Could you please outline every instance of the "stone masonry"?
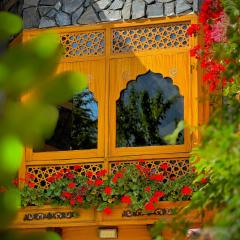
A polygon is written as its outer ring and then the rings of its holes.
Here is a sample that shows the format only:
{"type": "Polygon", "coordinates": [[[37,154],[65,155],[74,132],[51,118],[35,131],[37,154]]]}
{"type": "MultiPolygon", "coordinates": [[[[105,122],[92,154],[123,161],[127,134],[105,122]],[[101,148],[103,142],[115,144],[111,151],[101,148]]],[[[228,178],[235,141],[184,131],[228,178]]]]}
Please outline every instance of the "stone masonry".
{"type": "Polygon", "coordinates": [[[184,15],[199,11],[198,10],[199,0],[22,0],[21,7],[18,7],[18,11],[22,16],[25,28],[45,28],[59,26],[87,24],[92,24],[101,22],[118,21],[123,21],[131,19],[150,18],[179,15],[184,15]]]}

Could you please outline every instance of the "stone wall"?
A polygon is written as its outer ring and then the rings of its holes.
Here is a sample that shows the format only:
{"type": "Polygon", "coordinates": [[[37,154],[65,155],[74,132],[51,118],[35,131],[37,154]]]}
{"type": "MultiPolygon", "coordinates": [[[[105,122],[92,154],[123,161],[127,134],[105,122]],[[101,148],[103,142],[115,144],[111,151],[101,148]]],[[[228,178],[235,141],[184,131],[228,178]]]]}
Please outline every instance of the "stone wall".
{"type": "Polygon", "coordinates": [[[18,9],[23,18],[25,28],[44,28],[48,27],[72,25],[87,24],[92,24],[102,22],[117,21],[121,21],[132,19],[149,18],[178,15],[184,15],[198,11],[199,0],[22,0],[21,10],[18,9]]]}

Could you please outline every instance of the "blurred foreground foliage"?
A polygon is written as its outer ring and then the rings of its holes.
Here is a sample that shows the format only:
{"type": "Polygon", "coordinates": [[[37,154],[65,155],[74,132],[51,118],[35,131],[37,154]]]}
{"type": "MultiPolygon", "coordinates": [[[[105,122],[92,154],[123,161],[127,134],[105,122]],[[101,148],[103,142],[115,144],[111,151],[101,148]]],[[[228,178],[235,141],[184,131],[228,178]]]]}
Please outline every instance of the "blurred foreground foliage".
{"type": "MultiPolygon", "coordinates": [[[[56,106],[72,98],[74,94],[83,90],[87,84],[85,77],[79,73],[73,72],[67,72],[56,75],[56,69],[63,52],[58,35],[53,33],[45,33],[24,44],[17,45],[3,51],[0,57],[0,166],[0,240],[26,239],[53,240],[60,238],[54,233],[49,233],[37,235],[21,235],[12,230],[8,232],[8,227],[13,219],[17,211],[20,207],[20,198],[18,190],[11,188],[11,182],[16,176],[22,160],[24,151],[24,146],[32,146],[43,143],[44,139],[50,137],[55,127],[58,117],[58,112],[56,106]]],[[[7,12],[0,12],[0,43],[5,42],[13,35],[19,33],[22,28],[22,22],[20,18],[7,12]]]]}

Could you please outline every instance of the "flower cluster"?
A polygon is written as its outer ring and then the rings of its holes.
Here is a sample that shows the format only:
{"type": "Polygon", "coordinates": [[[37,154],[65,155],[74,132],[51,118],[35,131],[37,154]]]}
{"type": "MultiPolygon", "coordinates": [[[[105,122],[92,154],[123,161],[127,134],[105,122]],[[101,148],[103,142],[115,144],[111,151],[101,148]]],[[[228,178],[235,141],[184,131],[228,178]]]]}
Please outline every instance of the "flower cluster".
{"type": "Polygon", "coordinates": [[[171,169],[167,163],[159,165],[160,171],[157,173],[148,168],[142,159],[137,165],[127,165],[123,167],[119,166],[118,171],[113,174],[108,174],[104,168],[95,174],[92,172],[87,172],[85,177],[80,174],[81,166],[75,166],[74,170],[67,169],[61,170],[53,175],[48,177],[47,181],[50,185],[48,190],[42,190],[34,187],[28,184],[22,189],[22,202],[23,206],[32,205],[38,205],[36,199],[35,194],[40,203],[59,205],[69,205],[73,207],[80,207],[84,208],[95,207],[106,214],[110,214],[114,205],[121,203],[134,210],[142,209],[146,211],[153,211],[159,201],[167,201],[190,200],[192,193],[196,191],[201,186],[207,182],[206,178],[197,184],[192,184],[196,174],[193,172],[179,178],[172,177],[170,179],[168,169],[171,169]]]}
{"type": "Polygon", "coordinates": [[[205,70],[204,73],[203,80],[208,83],[210,91],[213,91],[219,87],[224,87],[228,83],[234,82],[231,76],[225,76],[224,72],[228,66],[232,62],[226,59],[217,59],[215,56],[214,46],[217,44],[223,43],[227,41],[227,37],[226,37],[228,21],[220,0],[213,1],[211,0],[205,0],[202,4],[201,11],[199,15],[199,20],[200,24],[192,24],[187,31],[188,35],[191,36],[195,35],[201,30],[203,34],[204,39],[204,43],[202,46],[198,45],[190,50],[190,56],[200,60],[201,66],[205,70]]]}

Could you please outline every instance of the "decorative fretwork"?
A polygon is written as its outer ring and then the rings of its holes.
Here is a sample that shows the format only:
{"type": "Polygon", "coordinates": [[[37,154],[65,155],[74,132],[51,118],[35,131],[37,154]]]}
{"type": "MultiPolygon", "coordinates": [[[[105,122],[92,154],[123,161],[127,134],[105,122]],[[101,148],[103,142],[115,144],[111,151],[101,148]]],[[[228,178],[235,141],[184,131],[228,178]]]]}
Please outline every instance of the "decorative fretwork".
{"type": "Polygon", "coordinates": [[[148,168],[150,172],[150,173],[155,174],[164,173],[165,177],[169,179],[171,179],[181,177],[189,173],[190,168],[189,161],[188,159],[174,160],[167,160],[164,159],[160,160],[153,160],[135,161],[115,162],[111,162],[110,165],[110,170],[113,174],[117,172],[123,168],[127,164],[137,165],[138,164],[142,165],[144,168],[148,168]],[[160,166],[165,163],[167,163],[168,167],[164,172],[160,166]]]}
{"type": "Polygon", "coordinates": [[[68,58],[74,57],[89,56],[100,56],[104,54],[105,46],[105,36],[103,31],[97,31],[99,32],[94,32],[76,33],[78,32],[72,33],[62,34],[61,37],[61,43],[63,44],[65,51],[65,57],[68,58]]]}
{"type": "Polygon", "coordinates": [[[152,25],[136,27],[117,29],[113,30],[112,35],[113,40],[112,41],[112,52],[115,53],[133,52],[147,50],[152,50],[166,48],[172,48],[189,47],[189,38],[187,34],[187,30],[190,24],[185,22],[183,23],[176,23],[164,24],[152,25]]]}
{"type": "Polygon", "coordinates": [[[47,181],[48,177],[52,176],[62,170],[66,169],[70,169],[71,171],[76,173],[80,175],[86,175],[87,172],[93,172],[93,178],[95,178],[95,176],[96,172],[97,172],[103,168],[103,164],[101,163],[88,163],[84,164],[66,165],[57,165],[37,166],[29,166],[27,169],[27,174],[29,173],[34,175],[35,176],[34,180],[36,188],[38,188],[47,189],[49,186],[49,182],[47,181]],[[75,166],[78,165],[82,167],[76,170],[75,166]]]}

